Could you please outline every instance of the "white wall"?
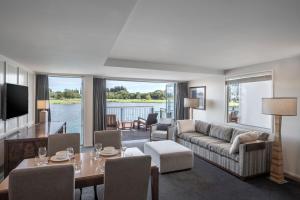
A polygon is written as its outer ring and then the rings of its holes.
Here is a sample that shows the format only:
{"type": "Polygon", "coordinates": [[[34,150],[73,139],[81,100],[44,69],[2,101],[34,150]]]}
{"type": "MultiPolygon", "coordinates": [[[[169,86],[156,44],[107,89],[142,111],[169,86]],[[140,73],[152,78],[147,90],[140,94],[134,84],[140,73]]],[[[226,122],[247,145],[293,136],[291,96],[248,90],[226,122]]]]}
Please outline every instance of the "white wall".
{"type": "Polygon", "coordinates": [[[35,77],[33,72],[25,67],[10,59],[1,55],[0,56],[0,84],[9,83],[23,85],[28,86],[29,94],[29,101],[28,114],[23,116],[11,119],[4,121],[0,119],[0,167],[3,163],[4,154],[3,149],[3,142],[2,138],[14,132],[20,128],[34,124],[34,107],[35,85],[35,77]]]}
{"type": "Polygon", "coordinates": [[[208,122],[223,123],[224,123],[225,115],[225,77],[223,76],[209,76],[211,77],[203,78],[203,80],[198,80],[189,82],[189,87],[204,86],[206,86],[206,110],[200,110],[194,109],[193,112],[193,118],[203,120],[208,122]]]}
{"type": "Polygon", "coordinates": [[[250,66],[226,71],[226,76],[231,76],[252,73],[260,72],[269,70],[273,70],[273,75],[274,97],[298,97],[298,117],[283,117],[282,126],[282,139],[283,145],[284,167],[285,172],[300,179],[300,112],[300,56],[296,57],[290,58],[272,62],[250,66]]]}

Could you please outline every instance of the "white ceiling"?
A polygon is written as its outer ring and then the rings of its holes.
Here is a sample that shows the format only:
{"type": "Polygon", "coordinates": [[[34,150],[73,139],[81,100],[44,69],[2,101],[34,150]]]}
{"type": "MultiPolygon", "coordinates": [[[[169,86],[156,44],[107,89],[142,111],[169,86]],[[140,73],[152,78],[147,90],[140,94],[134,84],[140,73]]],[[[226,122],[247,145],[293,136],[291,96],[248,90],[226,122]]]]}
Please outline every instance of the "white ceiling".
{"type": "Polygon", "coordinates": [[[220,74],[226,69],[275,60],[300,54],[300,0],[150,0],[84,0],[0,0],[0,53],[17,61],[36,71],[56,73],[93,74],[115,77],[141,78],[179,80],[192,80],[206,74],[220,74]]]}
{"type": "Polygon", "coordinates": [[[106,60],[119,33],[122,29],[137,0],[0,0],[0,53],[25,65],[34,70],[42,72],[61,73],[81,73],[86,74],[101,73],[100,69],[106,60]]]}

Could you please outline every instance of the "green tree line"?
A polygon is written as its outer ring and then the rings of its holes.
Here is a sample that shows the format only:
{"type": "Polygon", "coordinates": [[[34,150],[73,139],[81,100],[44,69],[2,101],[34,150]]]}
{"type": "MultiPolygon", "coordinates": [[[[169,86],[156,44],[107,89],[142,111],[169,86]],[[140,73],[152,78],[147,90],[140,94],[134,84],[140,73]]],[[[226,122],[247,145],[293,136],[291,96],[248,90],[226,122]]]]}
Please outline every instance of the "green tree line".
{"type": "Polygon", "coordinates": [[[81,98],[81,96],[80,91],[76,89],[74,90],[68,89],[64,89],[64,91],[53,91],[50,89],[49,91],[50,99],[70,99],[81,98]]]}
{"type": "Polygon", "coordinates": [[[121,86],[116,86],[113,88],[107,89],[107,99],[135,99],[158,100],[165,100],[165,92],[162,90],[156,90],[152,92],[144,93],[137,92],[135,93],[130,93],[125,87],[121,86]]]}
{"type": "MultiPolygon", "coordinates": [[[[121,86],[116,86],[113,88],[107,89],[107,99],[135,99],[156,100],[165,100],[165,92],[162,90],[156,90],[152,92],[144,93],[137,92],[135,93],[130,93],[125,87],[121,86]]],[[[64,91],[52,91],[51,88],[49,92],[50,98],[51,99],[56,99],[60,100],[63,99],[74,99],[81,98],[81,94],[79,90],[75,89],[75,90],[68,89],[64,89],[64,91]]]]}

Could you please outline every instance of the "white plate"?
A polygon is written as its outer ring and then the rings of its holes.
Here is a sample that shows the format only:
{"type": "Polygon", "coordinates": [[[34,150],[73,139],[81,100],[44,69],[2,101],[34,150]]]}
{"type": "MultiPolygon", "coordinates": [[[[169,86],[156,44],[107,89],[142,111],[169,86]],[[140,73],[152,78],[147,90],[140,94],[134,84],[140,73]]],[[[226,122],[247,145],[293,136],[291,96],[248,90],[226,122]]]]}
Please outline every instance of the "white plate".
{"type": "Polygon", "coordinates": [[[50,160],[50,161],[57,162],[64,162],[69,160],[69,158],[67,157],[63,159],[58,159],[55,155],[51,157],[50,160]]]}
{"type": "Polygon", "coordinates": [[[100,155],[105,156],[113,156],[118,154],[119,152],[119,150],[115,150],[117,149],[114,150],[110,152],[102,151],[101,150],[100,155]]]}

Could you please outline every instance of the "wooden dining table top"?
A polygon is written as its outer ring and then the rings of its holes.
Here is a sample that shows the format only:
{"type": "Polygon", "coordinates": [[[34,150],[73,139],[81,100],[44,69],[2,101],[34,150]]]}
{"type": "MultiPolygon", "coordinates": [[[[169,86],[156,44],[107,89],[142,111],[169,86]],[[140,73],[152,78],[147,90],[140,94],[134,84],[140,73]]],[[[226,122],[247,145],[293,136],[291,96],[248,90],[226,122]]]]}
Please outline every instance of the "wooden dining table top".
{"type": "MultiPolygon", "coordinates": [[[[91,185],[98,183],[99,184],[103,183],[104,171],[104,163],[109,159],[113,159],[121,157],[125,155],[126,157],[131,156],[139,156],[144,155],[138,148],[134,147],[135,148],[127,148],[125,154],[123,155],[121,152],[114,156],[106,157],[102,156],[98,159],[95,159],[95,152],[90,152],[75,154],[75,161],[73,160],[61,162],[54,162],[49,160],[48,164],[43,165],[46,166],[57,165],[64,164],[72,164],[75,162],[81,161],[81,168],[79,172],[75,172],[75,184],[77,188],[83,187],[91,185]],[[99,182],[94,182],[97,180],[99,182]]],[[[30,159],[25,159],[18,165],[17,169],[26,168],[39,167],[37,159],[32,158],[30,159]]],[[[9,175],[0,183],[0,193],[8,193],[9,181],[9,175]]],[[[151,168],[157,168],[154,162],[151,163],[151,168]]]]}

